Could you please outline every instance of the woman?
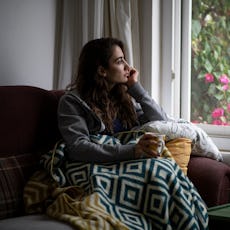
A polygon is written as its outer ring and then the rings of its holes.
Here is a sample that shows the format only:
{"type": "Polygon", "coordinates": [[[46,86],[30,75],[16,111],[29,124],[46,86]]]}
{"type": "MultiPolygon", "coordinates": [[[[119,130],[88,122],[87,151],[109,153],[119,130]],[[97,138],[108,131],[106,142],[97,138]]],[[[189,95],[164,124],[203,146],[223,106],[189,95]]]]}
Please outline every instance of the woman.
{"type": "Polygon", "coordinates": [[[71,223],[75,223],[79,229],[127,229],[207,229],[208,219],[205,205],[193,185],[183,173],[175,162],[166,158],[157,158],[157,153],[148,146],[159,144],[152,139],[152,134],[145,134],[137,141],[132,144],[111,143],[111,138],[103,143],[95,141],[95,137],[113,137],[116,133],[131,130],[149,121],[162,120],[168,120],[167,115],[157,103],[151,98],[138,81],[138,71],[126,62],[123,42],[113,38],[102,38],[88,42],[83,48],[79,60],[79,65],[76,77],[66,93],[60,100],[58,115],[59,126],[65,145],[65,152],[67,159],[64,167],[66,179],[70,185],[84,190],[84,197],[80,200],[71,200],[71,212],[64,213],[72,216],[71,223]]]}
{"type": "Polygon", "coordinates": [[[156,141],[151,139],[152,135],[146,134],[141,138],[137,144],[117,146],[95,144],[90,140],[90,135],[95,134],[103,134],[112,135],[117,132],[126,131],[150,121],[159,120],[167,120],[167,115],[162,109],[148,94],[143,88],[138,81],[138,71],[127,63],[125,59],[124,44],[120,41],[113,38],[103,38],[90,41],[84,46],[80,55],[78,70],[74,82],[70,85],[69,90],[61,99],[58,112],[59,127],[63,138],[67,146],[67,152],[69,160],[85,162],[89,161],[94,162],[110,162],[137,159],[143,157],[156,157],[157,153],[148,147],[151,145],[157,145],[156,141]]]}

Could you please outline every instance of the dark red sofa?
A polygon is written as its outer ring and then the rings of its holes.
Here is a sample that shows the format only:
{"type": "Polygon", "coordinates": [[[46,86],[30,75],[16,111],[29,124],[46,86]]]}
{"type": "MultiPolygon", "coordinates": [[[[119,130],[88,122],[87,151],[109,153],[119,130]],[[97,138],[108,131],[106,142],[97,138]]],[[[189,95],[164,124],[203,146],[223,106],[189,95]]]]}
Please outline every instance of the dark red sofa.
{"type": "MultiPolygon", "coordinates": [[[[38,167],[39,159],[41,154],[53,148],[56,141],[60,139],[60,135],[57,125],[57,107],[59,99],[64,91],[51,91],[29,86],[0,86],[0,104],[1,108],[0,117],[0,220],[0,229],[12,229],[5,226],[15,224],[15,229],[20,229],[19,222],[23,226],[26,221],[46,221],[46,227],[42,227],[44,230],[52,227],[56,229],[73,229],[69,226],[65,226],[62,222],[58,224],[44,216],[29,217],[25,215],[23,204],[23,189],[28,179],[38,167]]],[[[188,169],[188,176],[194,184],[207,205],[209,207],[230,202],[229,198],[230,190],[230,167],[223,163],[210,159],[202,157],[191,157],[188,169]]]]}

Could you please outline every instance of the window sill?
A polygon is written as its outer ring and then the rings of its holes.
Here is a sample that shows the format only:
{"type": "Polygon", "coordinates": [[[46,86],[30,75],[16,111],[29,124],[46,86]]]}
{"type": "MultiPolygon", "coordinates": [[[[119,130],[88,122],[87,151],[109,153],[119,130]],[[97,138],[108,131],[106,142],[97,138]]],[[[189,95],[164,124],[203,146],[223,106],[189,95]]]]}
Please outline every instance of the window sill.
{"type": "Polygon", "coordinates": [[[198,126],[204,130],[212,139],[217,146],[221,152],[225,153],[229,153],[230,155],[230,126],[221,126],[206,124],[197,124],[197,126],[198,126]]]}

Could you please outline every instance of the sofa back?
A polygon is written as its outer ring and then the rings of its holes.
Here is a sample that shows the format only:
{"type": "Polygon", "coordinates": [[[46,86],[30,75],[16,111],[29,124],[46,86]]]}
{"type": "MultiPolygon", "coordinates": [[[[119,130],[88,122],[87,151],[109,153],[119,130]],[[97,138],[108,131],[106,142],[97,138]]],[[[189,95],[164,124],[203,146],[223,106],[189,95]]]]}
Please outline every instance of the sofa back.
{"type": "Polygon", "coordinates": [[[46,150],[54,144],[60,136],[57,126],[57,107],[59,98],[63,92],[61,91],[50,91],[35,87],[27,86],[0,86],[0,103],[1,107],[0,118],[0,154],[16,154],[36,152],[46,150]]]}
{"type": "Polygon", "coordinates": [[[29,86],[0,86],[0,105],[1,109],[0,114],[0,219],[16,216],[24,215],[23,193],[24,187],[26,183],[39,166],[40,155],[52,149],[57,140],[61,138],[58,130],[57,121],[57,108],[59,99],[64,92],[62,91],[50,91],[35,87],[29,86]]]}

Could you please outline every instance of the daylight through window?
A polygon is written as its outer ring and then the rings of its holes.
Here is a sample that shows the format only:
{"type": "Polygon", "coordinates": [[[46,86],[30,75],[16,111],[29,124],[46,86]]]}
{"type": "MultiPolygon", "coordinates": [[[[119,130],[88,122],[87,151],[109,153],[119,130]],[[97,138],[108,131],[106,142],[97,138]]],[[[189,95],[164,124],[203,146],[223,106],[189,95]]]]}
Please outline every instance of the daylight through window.
{"type": "Polygon", "coordinates": [[[230,0],[192,0],[192,46],[191,69],[191,121],[195,123],[203,123],[217,125],[223,125],[230,126],[230,0]]]}

